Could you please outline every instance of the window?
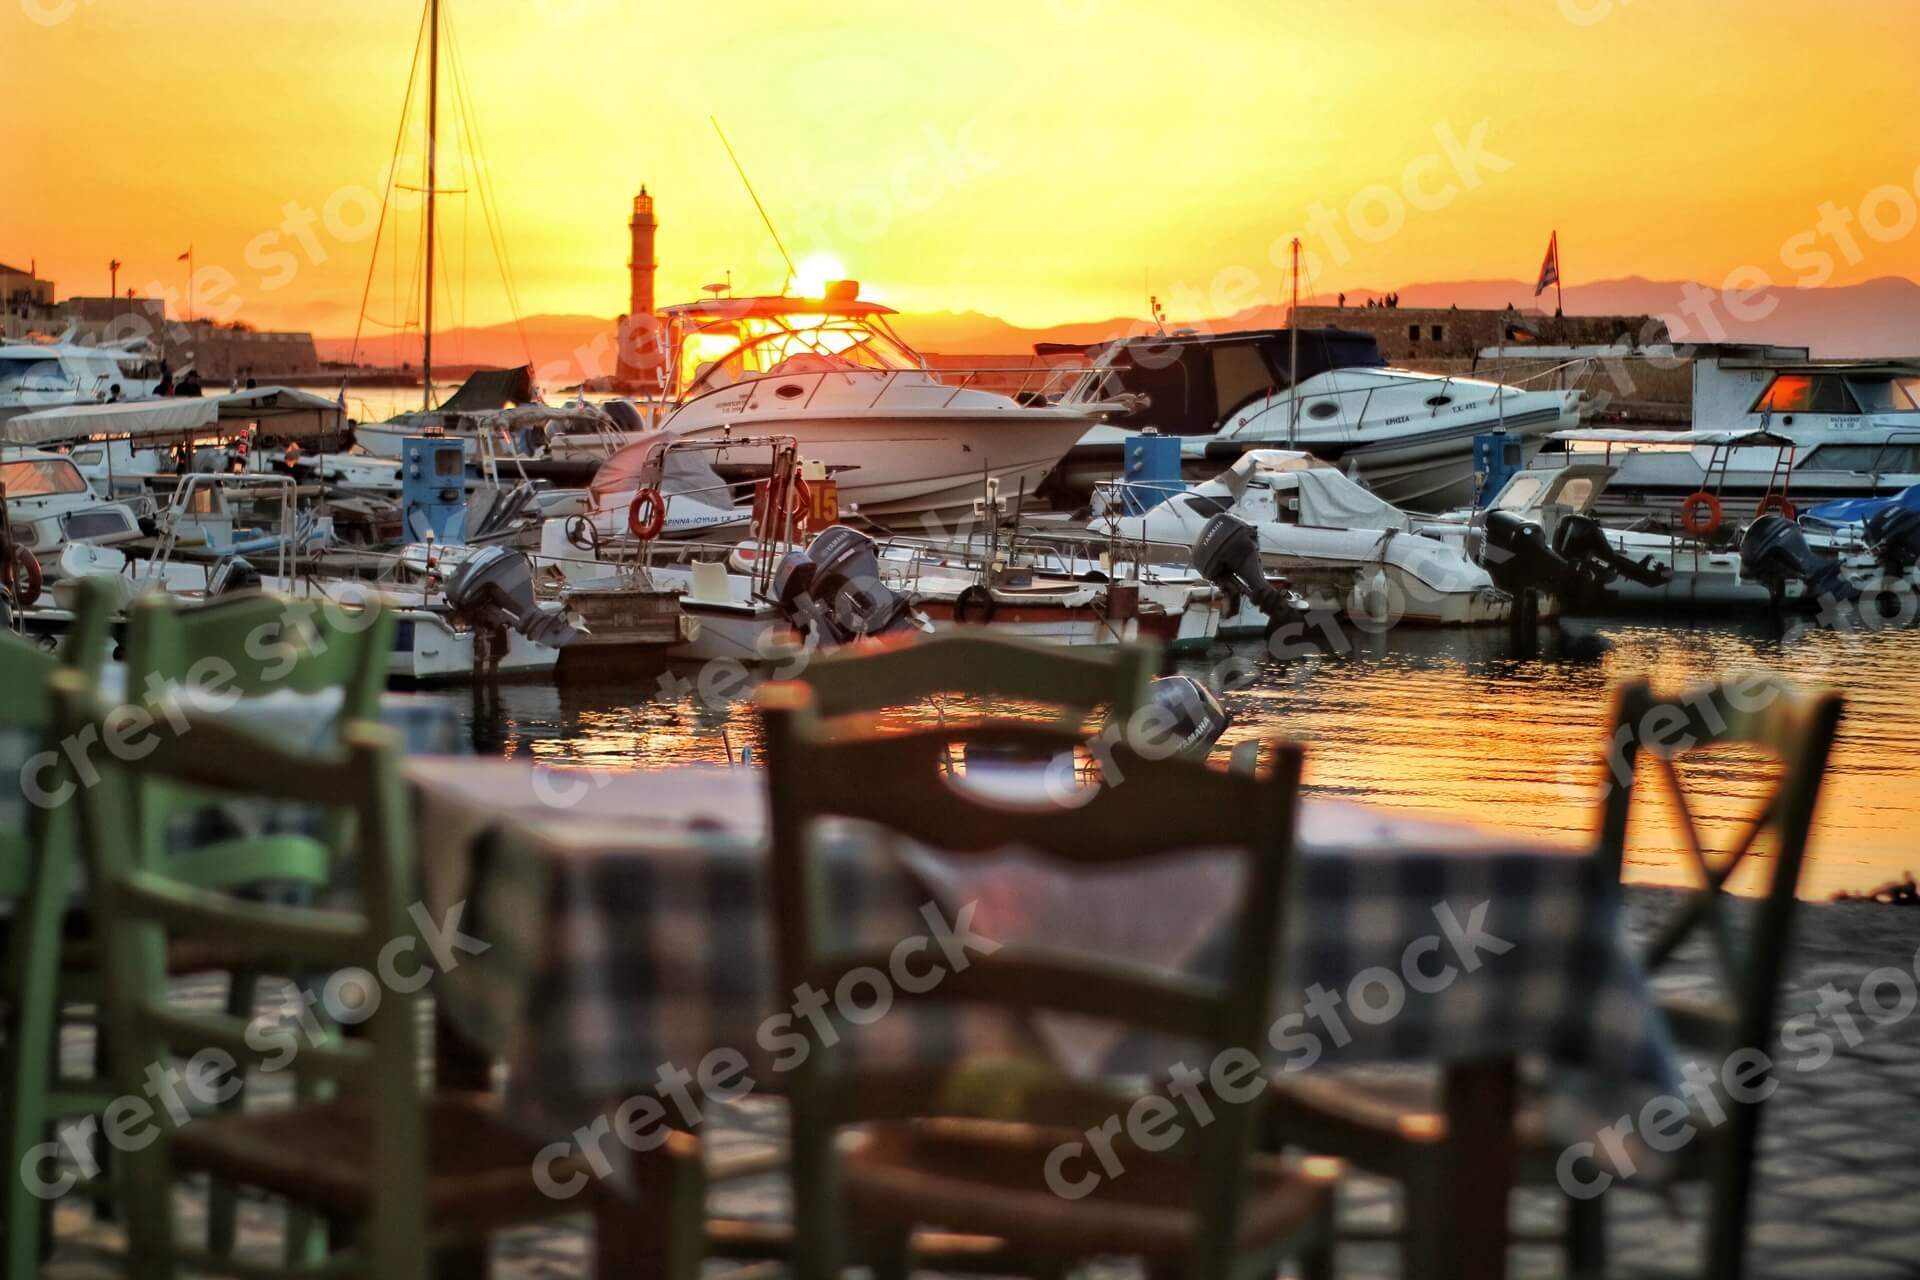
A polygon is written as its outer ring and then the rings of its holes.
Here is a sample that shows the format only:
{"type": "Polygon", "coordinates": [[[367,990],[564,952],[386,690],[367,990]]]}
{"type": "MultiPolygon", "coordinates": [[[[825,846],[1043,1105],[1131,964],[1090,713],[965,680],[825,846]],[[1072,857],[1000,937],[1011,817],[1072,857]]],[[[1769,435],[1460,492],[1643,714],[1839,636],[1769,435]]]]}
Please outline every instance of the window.
{"type": "Polygon", "coordinates": [[[1408,325],[1408,335],[1409,341],[1417,343],[1420,339],[1421,333],[1421,327],[1417,324],[1408,325]]]}
{"type": "Polygon", "coordinates": [[[63,523],[65,536],[70,540],[99,539],[116,535],[130,535],[138,532],[128,521],[126,513],[122,510],[112,507],[104,507],[70,515],[63,523]]]}
{"type": "Polygon", "coordinates": [[[1782,374],[1775,378],[1749,412],[1845,414],[1857,414],[1861,410],[1842,378],[1835,375],[1782,374]]]}
{"type": "Polygon", "coordinates": [[[1310,406],[1308,410],[1308,416],[1318,420],[1324,420],[1334,417],[1339,411],[1336,403],[1331,401],[1319,401],[1310,406]]]}
{"type": "Polygon", "coordinates": [[[1260,351],[1253,345],[1224,345],[1213,350],[1213,368],[1216,394],[1215,401],[1217,418],[1223,420],[1233,411],[1255,398],[1266,395],[1272,388],[1273,382],[1260,351]]]}
{"type": "Polygon", "coordinates": [[[1435,324],[1430,327],[1430,339],[1437,342],[1444,339],[1444,325],[1435,324]]]}
{"type": "Polygon", "coordinates": [[[1426,399],[1425,405],[1436,408],[1443,407],[1453,403],[1453,397],[1443,394],[1437,394],[1426,399]]]}
{"type": "Polygon", "coordinates": [[[1903,473],[1912,471],[1914,464],[1914,448],[1902,445],[1849,444],[1845,445],[1829,444],[1816,448],[1796,470],[1822,470],[1867,473],[1903,473]]]}
{"type": "Polygon", "coordinates": [[[88,484],[71,462],[62,458],[11,460],[0,465],[0,482],[4,482],[8,499],[82,493],[88,490],[88,484]]]}

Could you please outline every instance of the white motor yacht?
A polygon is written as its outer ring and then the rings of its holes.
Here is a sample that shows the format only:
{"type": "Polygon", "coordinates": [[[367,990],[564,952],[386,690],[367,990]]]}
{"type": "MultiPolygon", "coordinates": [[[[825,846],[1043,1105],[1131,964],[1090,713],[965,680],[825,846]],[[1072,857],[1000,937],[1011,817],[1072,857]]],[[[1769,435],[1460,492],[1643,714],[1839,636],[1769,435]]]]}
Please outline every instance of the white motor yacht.
{"type": "Polygon", "coordinates": [[[74,342],[71,329],[54,343],[0,342],[0,422],[25,413],[71,405],[146,399],[154,396],[160,380],[158,358],[144,338],[116,345],[91,345],[74,342]]]}
{"type": "Polygon", "coordinates": [[[1474,436],[1503,429],[1529,450],[1548,432],[1576,425],[1582,393],[1577,390],[1529,390],[1488,381],[1387,367],[1372,336],[1337,329],[1164,335],[1130,338],[1102,349],[1042,346],[1041,356],[1081,350],[1095,357],[1096,369],[1076,386],[1065,401],[1132,394],[1145,400],[1114,425],[1093,428],[1074,446],[1068,479],[1085,485],[1096,468],[1106,477],[1117,475],[1124,438],[1147,429],[1180,436],[1183,472],[1192,480],[1215,474],[1250,449],[1291,448],[1337,464],[1388,501],[1410,510],[1439,511],[1471,501],[1476,487],[1471,446],[1474,436]]]}
{"type": "MultiPolygon", "coordinates": [[[[964,516],[995,479],[1002,493],[1033,492],[1076,440],[1113,407],[1091,401],[1071,405],[1030,402],[942,378],[888,326],[889,307],[859,298],[855,282],[829,283],[822,298],[771,296],[712,299],[663,309],[670,368],[662,404],[651,411],[663,429],[680,438],[715,439],[729,434],[794,436],[803,457],[823,463],[837,483],[843,509],[866,521],[884,524],[964,516]]],[[[729,478],[754,463],[722,451],[713,464],[729,478]]],[[[589,444],[602,451],[607,442],[595,435],[589,444]]]]}

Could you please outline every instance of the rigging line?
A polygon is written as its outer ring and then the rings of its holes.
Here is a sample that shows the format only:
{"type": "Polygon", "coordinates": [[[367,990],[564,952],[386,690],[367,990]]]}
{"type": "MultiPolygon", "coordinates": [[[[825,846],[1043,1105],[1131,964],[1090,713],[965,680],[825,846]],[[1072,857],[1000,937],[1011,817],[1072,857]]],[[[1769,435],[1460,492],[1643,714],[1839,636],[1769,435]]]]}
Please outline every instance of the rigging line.
{"type": "Polygon", "coordinates": [[[448,27],[451,62],[458,100],[462,103],[462,129],[469,142],[470,157],[477,159],[474,185],[480,193],[483,217],[489,229],[514,325],[529,367],[533,364],[531,348],[524,326],[523,313],[507,247],[503,221],[489,172],[490,166],[483,148],[474,102],[456,37],[449,21],[448,27]]]}
{"type": "Polygon", "coordinates": [[[395,140],[390,160],[386,190],[383,194],[380,214],[376,223],[376,231],[360,308],[361,316],[357,318],[354,341],[350,350],[349,367],[357,358],[362,321],[370,297],[371,285],[378,258],[378,251],[394,184],[397,174],[397,163],[405,137],[407,121],[426,37],[428,10],[424,5],[395,140]]]}
{"type": "Polygon", "coordinates": [[[789,269],[789,283],[799,278],[797,268],[785,247],[773,222],[757,194],[738,157],[727,138],[716,116],[710,115],[710,120],[751,199],[787,265],[789,269]]]}

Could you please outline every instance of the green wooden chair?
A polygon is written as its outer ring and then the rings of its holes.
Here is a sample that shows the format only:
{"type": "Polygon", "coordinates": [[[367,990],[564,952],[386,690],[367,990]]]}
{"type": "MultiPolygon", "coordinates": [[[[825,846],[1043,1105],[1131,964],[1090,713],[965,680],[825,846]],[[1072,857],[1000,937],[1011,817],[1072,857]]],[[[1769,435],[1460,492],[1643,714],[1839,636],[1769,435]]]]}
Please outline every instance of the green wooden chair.
{"type": "MultiPolygon", "coordinates": [[[[74,962],[66,920],[75,864],[71,805],[35,803],[23,790],[17,823],[0,823],[0,896],[12,901],[13,915],[8,923],[4,980],[0,992],[9,1019],[0,1036],[0,1088],[4,1088],[6,1169],[4,1271],[8,1276],[32,1276],[49,1247],[52,1201],[29,1195],[22,1171],[54,1125],[99,1113],[111,1097],[91,1081],[66,1081],[57,1071],[58,1033],[63,1006],[97,1003],[100,993],[91,970],[74,962]]],[[[57,657],[11,632],[0,632],[0,730],[41,751],[58,751],[48,685],[63,662],[92,680],[104,656],[106,615],[81,613],[57,657]]],[[[103,1189],[103,1178],[87,1180],[82,1189],[103,1189]]]]}
{"type": "MultiPolygon", "coordinates": [[[[145,703],[169,690],[210,689],[224,701],[242,701],[281,693],[320,694],[337,690],[342,698],[336,726],[377,719],[393,632],[392,618],[250,591],[188,606],[160,593],[142,598],[127,612],[127,700],[145,703]]],[[[290,830],[211,840],[184,851],[174,847],[171,829],[219,799],[143,776],[133,783],[143,863],[152,868],[165,858],[170,876],[206,889],[236,891],[269,882],[300,894],[322,889],[333,875],[333,850],[347,847],[346,830],[333,828],[336,816],[327,816],[314,831],[290,830]]],[[[259,972],[237,966],[233,957],[189,945],[173,947],[174,973],[222,969],[229,973],[228,1014],[249,1017],[257,999],[259,972]]],[[[235,1238],[236,1206],[231,1186],[215,1185],[208,1209],[208,1239],[214,1252],[228,1252],[235,1238]]],[[[232,1111],[244,1106],[244,1088],[221,1105],[232,1111]]]]}
{"type": "MultiPolygon", "coordinates": [[[[1643,680],[1619,689],[1610,720],[1607,788],[1599,811],[1597,856],[1617,882],[1624,864],[1628,821],[1635,784],[1647,761],[1673,794],[1699,883],[1653,938],[1640,959],[1650,975],[1659,973],[1689,939],[1705,938],[1722,979],[1717,996],[1662,997],[1660,1003],[1681,1045],[1715,1067],[1740,1047],[1766,1048],[1777,1029],[1777,999],[1809,833],[1844,700],[1836,693],[1804,694],[1775,677],[1748,677],[1698,689],[1676,699],[1658,698],[1643,680]],[[1774,785],[1727,852],[1716,857],[1704,841],[1677,760],[1694,750],[1743,744],[1773,757],[1781,771],[1774,785]],[[1744,930],[1733,925],[1727,882],[1768,828],[1774,832],[1773,857],[1754,860],[1767,874],[1744,930]]],[[[1269,1109],[1269,1145],[1293,1144],[1341,1157],[1359,1168],[1400,1181],[1407,1193],[1407,1251],[1418,1259],[1445,1237],[1437,1214],[1447,1141],[1471,1135],[1447,1135],[1433,1080],[1416,1073],[1354,1072],[1283,1077],[1269,1109]]],[[[1695,1123],[1696,1138],[1681,1150],[1674,1180],[1706,1180],[1711,1188],[1705,1274],[1715,1280],[1734,1280],[1743,1273],[1753,1162],[1761,1115],[1761,1105],[1720,1097],[1724,1123],[1695,1123]]],[[[1605,1197],[1567,1197],[1565,1231],[1548,1239],[1564,1248],[1569,1275],[1597,1278],[1605,1273],[1605,1197]]],[[[1549,1128],[1544,1098],[1523,1099],[1515,1122],[1520,1185],[1558,1188],[1561,1144],[1549,1128]]]]}
{"type": "Polygon", "coordinates": [[[1130,717],[1148,700],[1147,688],[1159,663],[1155,645],[1132,643],[1085,651],[1035,641],[953,630],[928,636],[912,635],[871,642],[857,649],[813,658],[794,678],[812,688],[816,715],[828,718],[911,706],[942,694],[1031,702],[1061,710],[1064,719],[1078,713],[1082,720],[1104,706],[1111,716],[1130,717]]]}
{"type": "MultiPolygon", "coordinates": [[[[138,1145],[123,1154],[130,1249],[126,1272],[137,1280],[174,1276],[178,1268],[234,1275],[298,1274],[178,1246],[174,1229],[173,1180],[190,1172],[276,1194],[318,1216],[359,1223],[352,1245],[326,1259],[325,1273],[408,1280],[426,1275],[432,1249],[509,1225],[582,1211],[582,1202],[551,1199],[537,1187],[532,1171],[542,1143],[500,1122],[483,1096],[423,1093],[419,969],[387,949],[392,941],[418,936],[407,907],[417,898],[408,802],[394,734],[364,722],[345,727],[339,749],[322,756],[289,751],[211,716],[181,727],[162,718],[151,730],[158,748],[133,765],[94,752],[98,781],[80,791],[80,809],[91,858],[98,925],[105,946],[107,1017],[115,1038],[115,1083],[125,1098],[145,1098],[148,1066],[216,1049],[241,1069],[266,1069],[286,1054],[285,1039],[239,1017],[175,1007],[159,957],[169,938],[207,938],[248,954],[257,966],[299,965],[336,974],[341,1006],[356,1010],[366,1035],[349,1039],[319,1023],[294,1033],[297,1053],[280,1068],[339,1089],[335,1096],[313,1101],[314,1089],[288,1107],[202,1115],[177,1124],[164,1106],[126,1126],[138,1145]],[[136,773],[210,793],[310,804],[351,818],[363,907],[352,913],[251,902],[173,875],[171,861],[148,864],[133,807],[136,773]]],[[[631,1206],[595,1191],[602,1229],[600,1274],[628,1275],[631,1206]]],[[[52,683],[58,724],[67,735],[106,727],[84,680],[64,671],[52,683]]],[[[555,1164],[556,1179],[591,1169],[580,1159],[555,1164]]]]}
{"type": "MultiPolygon", "coordinates": [[[[849,1049],[857,1030],[834,1010],[835,1043],[809,1024],[809,1053],[786,1077],[792,1117],[793,1269],[802,1280],[830,1280],[854,1250],[871,1261],[880,1280],[905,1280],[914,1228],[924,1224],[1003,1241],[1009,1257],[1050,1275],[1074,1260],[1113,1252],[1143,1255],[1157,1275],[1204,1277],[1270,1275],[1280,1257],[1298,1256],[1308,1276],[1326,1275],[1335,1169],[1250,1157],[1259,1097],[1227,1099],[1200,1084],[1213,1121],[1187,1124],[1182,1144],[1161,1154],[1124,1146],[1126,1170],[1076,1200],[1050,1190],[1045,1165],[1053,1148],[1130,1111],[1140,1093],[1065,1077],[1038,1057],[879,1071],[855,1063],[849,1049]],[[841,1129],[856,1125],[856,1145],[840,1146],[841,1129]],[[850,1216],[863,1244],[848,1239],[850,1216]]],[[[986,802],[940,773],[944,728],[877,734],[822,720],[813,690],[790,681],[760,690],[771,798],[773,903],[779,990],[838,989],[842,978],[877,963],[886,973],[889,951],[852,949],[833,938],[824,897],[825,871],[810,839],[815,819],[832,816],[869,820],[900,836],[962,856],[1016,844],[1054,862],[1093,870],[1202,846],[1241,850],[1247,875],[1227,983],[1218,987],[1039,948],[1008,946],[950,972],[923,994],[896,993],[895,1000],[989,1004],[1018,1016],[1061,1012],[1178,1037],[1208,1055],[1262,1044],[1291,857],[1300,759],[1297,749],[1277,747],[1275,769],[1264,779],[1221,773],[1186,760],[1148,761],[1118,746],[1125,784],[1099,787],[1083,805],[1008,808],[986,802]]],[[[977,731],[981,740],[1035,751],[1070,750],[1080,737],[1061,725],[1004,723],[977,731]]],[[[1025,682],[1008,664],[997,674],[1003,685],[1025,682]]]]}

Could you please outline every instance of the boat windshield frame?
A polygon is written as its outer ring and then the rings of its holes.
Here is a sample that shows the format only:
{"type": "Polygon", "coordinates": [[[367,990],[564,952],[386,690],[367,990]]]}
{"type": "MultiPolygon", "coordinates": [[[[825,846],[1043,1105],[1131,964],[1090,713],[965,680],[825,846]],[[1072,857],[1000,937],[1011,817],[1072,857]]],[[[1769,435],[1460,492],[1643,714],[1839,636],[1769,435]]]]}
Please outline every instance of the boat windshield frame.
{"type": "Polygon", "coordinates": [[[788,374],[831,372],[928,372],[924,358],[892,329],[881,311],[826,309],[797,299],[792,310],[754,309],[737,314],[692,314],[676,321],[672,344],[674,382],[681,398],[690,399],[725,386],[788,374]],[[696,354],[688,349],[703,336],[732,336],[744,329],[752,330],[715,358],[693,361],[696,354]],[[745,368],[750,356],[764,356],[769,346],[778,343],[795,344],[766,368],[745,368]],[[781,368],[797,356],[813,356],[820,362],[805,368],[781,368]],[[853,340],[830,347],[819,339],[827,334],[848,336],[853,340]],[[715,381],[716,371],[728,371],[726,382],[715,381]]]}

